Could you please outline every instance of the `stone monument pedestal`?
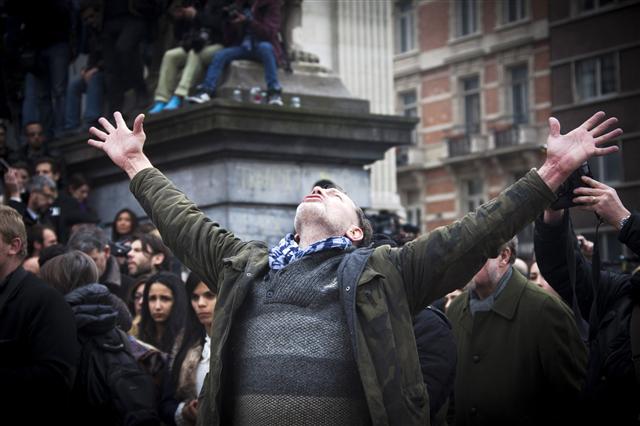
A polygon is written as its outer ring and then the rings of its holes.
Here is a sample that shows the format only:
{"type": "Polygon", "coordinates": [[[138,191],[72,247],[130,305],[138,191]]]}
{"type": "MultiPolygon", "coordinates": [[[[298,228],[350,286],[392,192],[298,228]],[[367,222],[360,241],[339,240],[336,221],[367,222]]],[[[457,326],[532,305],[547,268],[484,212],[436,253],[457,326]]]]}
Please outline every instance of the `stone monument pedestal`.
{"type": "MultiPolygon", "coordinates": [[[[160,169],[210,217],[243,239],[260,239],[274,245],[286,233],[292,231],[295,208],[318,179],[331,179],[344,188],[359,206],[370,206],[369,173],[364,166],[382,158],[387,150],[394,146],[410,144],[415,119],[369,114],[367,101],[350,98],[338,79],[330,76],[290,74],[299,83],[289,85],[285,74],[282,83],[286,100],[293,95],[301,97],[302,108],[281,107],[235,101],[228,98],[240,80],[248,89],[262,69],[241,63],[232,66],[225,84],[219,90],[220,97],[204,105],[189,105],[176,111],[147,116],[145,123],[146,142],[145,151],[154,165],[160,169]],[[296,86],[298,92],[289,91],[296,86]]],[[[61,140],[55,145],[62,150],[69,170],[85,174],[93,183],[91,199],[103,222],[110,223],[119,209],[129,207],[145,216],[129,190],[127,176],[113,165],[105,154],[86,145],[86,137],[61,140]]]]}

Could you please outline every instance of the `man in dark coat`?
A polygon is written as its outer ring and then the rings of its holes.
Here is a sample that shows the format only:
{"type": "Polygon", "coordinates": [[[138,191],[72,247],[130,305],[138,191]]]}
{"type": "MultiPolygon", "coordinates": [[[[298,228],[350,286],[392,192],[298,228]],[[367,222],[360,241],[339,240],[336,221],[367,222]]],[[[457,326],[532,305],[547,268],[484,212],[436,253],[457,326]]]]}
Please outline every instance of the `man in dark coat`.
{"type": "Polygon", "coordinates": [[[69,397],[74,381],[79,352],[73,315],[63,296],[52,287],[23,269],[20,265],[26,254],[26,231],[20,215],[10,207],[0,205],[0,409],[5,424],[64,424],[69,408],[69,397]],[[8,417],[16,421],[6,421],[8,417]]]}
{"type": "Polygon", "coordinates": [[[97,266],[99,278],[97,281],[104,285],[114,294],[127,304],[134,280],[127,275],[121,273],[119,267],[117,260],[111,254],[111,250],[108,237],[100,228],[90,225],[85,225],[80,228],[71,237],[68,243],[69,248],[82,251],[94,260],[97,266]]]}
{"type": "Polygon", "coordinates": [[[470,287],[452,302],[447,312],[458,344],[458,361],[454,393],[455,425],[560,425],[572,418],[580,390],[584,382],[587,358],[586,348],[581,339],[571,311],[565,304],[524,277],[512,266],[516,258],[516,238],[502,246],[497,258],[488,259],[483,267],[473,278],[470,287]]]}

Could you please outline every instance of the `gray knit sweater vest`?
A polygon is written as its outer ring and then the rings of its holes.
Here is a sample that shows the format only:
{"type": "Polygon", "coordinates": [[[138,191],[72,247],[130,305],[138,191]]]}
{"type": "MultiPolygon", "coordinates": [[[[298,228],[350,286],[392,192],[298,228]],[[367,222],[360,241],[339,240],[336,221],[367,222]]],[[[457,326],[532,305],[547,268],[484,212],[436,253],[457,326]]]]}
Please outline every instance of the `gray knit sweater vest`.
{"type": "Polygon", "coordinates": [[[225,418],[231,418],[234,425],[351,425],[370,424],[368,409],[353,353],[343,309],[340,303],[337,279],[337,269],[344,255],[343,251],[330,250],[308,255],[278,271],[271,271],[266,278],[251,290],[233,327],[231,337],[232,362],[228,386],[225,390],[225,418]]]}

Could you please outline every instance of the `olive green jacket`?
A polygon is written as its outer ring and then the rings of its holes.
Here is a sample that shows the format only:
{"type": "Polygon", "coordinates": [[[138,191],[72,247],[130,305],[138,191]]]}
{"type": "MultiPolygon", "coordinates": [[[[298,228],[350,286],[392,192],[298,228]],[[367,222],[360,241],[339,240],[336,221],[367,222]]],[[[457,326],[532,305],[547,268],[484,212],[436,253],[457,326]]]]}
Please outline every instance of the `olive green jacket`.
{"type": "Polygon", "coordinates": [[[587,350],[581,339],[571,310],[561,301],[532,283],[515,270],[490,311],[477,313],[472,316],[469,307],[469,292],[465,291],[453,301],[447,312],[458,346],[458,357],[454,392],[455,410],[455,425],[542,425],[571,424],[570,418],[575,415],[576,402],[586,374],[587,350]]]}
{"type": "MultiPolygon", "coordinates": [[[[347,316],[357,363],[373,425],[424,425],[429,423],[428,397],[420,369],[412,323],[413,315],[434,300],[467,283],[488,257],[495,256],[500,245],[533,220],[556,198],[536,172],[531,172],[477,211],[446,227],[439,228],[398,249],[382,246],[372,250],[364,268],[353,282],[344,286],[342,296],[352,295],[354,316],[347,316]]],[[[200,399],[198,425],[220,425],[220,406],[224,380],[228,340],[232,323],[250,288],[260,282],[268,271],[268,248],[261,242],[244,242],[209,219],[159,171],[151,168],[139,172],[130,183],[131,190],[160,232],[166,244],[185,265],[198,274],[217,291],[218,295],[212,330],[211,367],[200,399]]]]}

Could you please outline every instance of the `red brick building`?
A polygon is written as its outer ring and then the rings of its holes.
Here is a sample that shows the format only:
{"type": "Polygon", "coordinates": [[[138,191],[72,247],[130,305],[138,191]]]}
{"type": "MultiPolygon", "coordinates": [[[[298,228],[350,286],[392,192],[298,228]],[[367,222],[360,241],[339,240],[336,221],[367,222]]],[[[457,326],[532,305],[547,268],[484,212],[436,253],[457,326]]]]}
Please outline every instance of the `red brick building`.
{"type": "MultiPolygon", "coordinates": [[[[409,221],[425,231],[450,223],[490,199],[530,169],[540,165],[547,132],[547,120],[551,113],[548,2],[535,0],[478,1],[470,0],[445,1],[423,0],[396,2],[395,15],[396,54],[394,60],[394,73],[398,113],[420,118],[413,147],[398,152],[398,190],[409,221]]],[[[521,234],[521,252],[527,258],[532,251],[530,230],[521,234]]]]}

